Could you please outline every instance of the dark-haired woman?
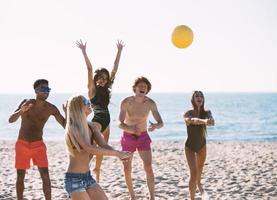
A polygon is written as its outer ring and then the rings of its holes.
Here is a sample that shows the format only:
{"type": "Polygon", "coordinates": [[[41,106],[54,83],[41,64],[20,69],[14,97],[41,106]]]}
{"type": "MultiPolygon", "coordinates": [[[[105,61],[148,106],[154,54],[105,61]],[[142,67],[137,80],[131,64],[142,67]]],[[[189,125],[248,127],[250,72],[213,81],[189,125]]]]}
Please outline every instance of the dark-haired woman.
{"type": "Polygon", "coordinates": [[[200,91],[195,91],[191,98],[191,102],[194,109],[187,111],[184,115],[184,120],[187,127],[187,132],[188,136],[185,145],[185,153],[188,164],[190,171],[190,175],[189,186],[190,196],[191,200],[194,200],[195,195],[196,187],[197,186],[202,196],[202,199],[208,199],[208,194],[203,188],[201,181],[201,177],[203,169],[204,164],[206,159],[206,140],[207,126],[211,126],[215,124],[211,111],[206,111],[204,107],[204,103],[205,101],[203,93],[200,91]]]}
{"type": "MultiPolygon", "coordinates": [[[[110,125],[110,115],[108,107],[110,100],[111,92],[111,88],[117,72],[122,50],[124,46],[123,41],[118,41],[116,45],[118,50],[117,53],[113,68],[110,74],[106,68],[100,68],[96,70],[93,77],[93,68],[91,63],[87,55],[86,50],[86,43],[83,43],[81,40],[76,42],[77,46],[81,49],[86,63],[88,74],[88,96],[93,106],[94,116],[92,122],[98,131],[102,133],[106,143],[108,143],[110,132],[109,123],[110,125]]],[[[100,169],[103,158],[103,155],[96,155],[96,161],[94,171],[96,175],[97,182],[101,181],[100,180],[100,169]]]]}

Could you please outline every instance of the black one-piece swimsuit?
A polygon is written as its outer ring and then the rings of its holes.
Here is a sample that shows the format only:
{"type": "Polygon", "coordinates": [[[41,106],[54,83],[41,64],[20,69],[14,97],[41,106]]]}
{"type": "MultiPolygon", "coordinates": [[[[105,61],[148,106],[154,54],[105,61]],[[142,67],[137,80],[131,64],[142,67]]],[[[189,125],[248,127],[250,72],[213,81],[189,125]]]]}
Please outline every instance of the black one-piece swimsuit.
{"type": "Polygon", "coordinates": [[[205,144],[206,146],[205,130],[205,126],[207,125],[188,125],[187,128],[187,132],[188,136],[185,145],[186,147],[195,152],[198,152],[205,144]]]}
{"type": "Polygon", "coordinates": [[[93,122],[97,122],[101,124],[101,132],[103,133],[104,130],[109,126],[110,122],[110,114],[108,108],[110,97],[110,95],[108,89],[109,88],[97,86],[95,96],[91,99],[90,100],[93,106],[94,116],[92,120],[93,122]]]}

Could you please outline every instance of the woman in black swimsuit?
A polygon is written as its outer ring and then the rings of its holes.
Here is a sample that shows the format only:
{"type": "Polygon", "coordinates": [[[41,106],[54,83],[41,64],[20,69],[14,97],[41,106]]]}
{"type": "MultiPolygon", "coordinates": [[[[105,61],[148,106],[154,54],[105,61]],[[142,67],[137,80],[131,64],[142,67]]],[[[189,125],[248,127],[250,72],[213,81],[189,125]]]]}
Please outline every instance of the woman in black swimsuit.
{"type": "MultiPolygon", "coordinates": [[[[109,103],[111,94],[111,89],[118,67],[121,55],[122,50],[124,46],[123,41],[118,41],[116,45],[118,50],[117,53],[113,68],[110,75],[110,72],[105,68],[96,69],[94,77],[93,74],[93,68],[91,63],[87,55],[86,50],[86,43],[83,43],[81,40],[76,42],[77,46],[81,49],[87,66],[88,74],[88,95],[91,102],[93,106],[94,116],[92,120],[93,124],[98,131],[102,133],[106,142],[108,143],[110,132],[109,123],[110,125],[110,114],[108,108],[109,103]]],[[[96,155],[96,162],[94,170],[96,177],[97,182],[101,181],[100,180],[100,169],[103,158],[104,157],[100,155],[96,155]]]]}
{"type": "Polygon", "coordinates": [[[212,116],[211,111],[206,111],[204,108],[204,94],[200,91],[195,91],[192,96],[191,101],[194,110],[187,111],[184,115],[184,120],[186,124],[187,128],[187,132],[188,136],[185,145],[185,153],[188,164],[190,171],[190,178],[189,182],[190,198],[194,200],[195,192],[197,185],[203,199],[207,199],[208,195],[203,188],[201,182],[201,176],[203,169],[204,164],[206,157],[206,126],[214,125],[215,122],[212,116]]]}

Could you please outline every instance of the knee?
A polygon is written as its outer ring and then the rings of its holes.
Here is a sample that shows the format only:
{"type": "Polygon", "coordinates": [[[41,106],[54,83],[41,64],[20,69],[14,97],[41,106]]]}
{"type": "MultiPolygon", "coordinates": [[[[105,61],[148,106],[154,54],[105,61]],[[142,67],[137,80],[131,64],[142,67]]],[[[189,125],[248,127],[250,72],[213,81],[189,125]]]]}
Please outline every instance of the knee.
{"type": "Polygon", "coordinates": [[[204,163],[200,164],[198,166],[199,169],[203,169],[204,165],[204,163]]]}
{"type": "Polygon", "coordinates": [[[24,182],[25,175],[17,175],[17,180],[15,181],[20,182],[24,182]]]}
{"type": "Polygon", "coordinates": [[[144,169],[147,174],[149,173],[153,173],[152,164],[153,163],[145,163],[144,165],[144,169]]]}
{"type": "Polygon", "coordinates": [[[23,182],[25,177],[25,172],[17,172],[17,182],[23,182]]]}
{"type": "Polygon", "coordinates": [[[198,181],[197,180],[197,178],[198,174],[196,173],[198,173],[196,169],[194,169],[190,171],[190,180],[194,182],[198,181]]]}

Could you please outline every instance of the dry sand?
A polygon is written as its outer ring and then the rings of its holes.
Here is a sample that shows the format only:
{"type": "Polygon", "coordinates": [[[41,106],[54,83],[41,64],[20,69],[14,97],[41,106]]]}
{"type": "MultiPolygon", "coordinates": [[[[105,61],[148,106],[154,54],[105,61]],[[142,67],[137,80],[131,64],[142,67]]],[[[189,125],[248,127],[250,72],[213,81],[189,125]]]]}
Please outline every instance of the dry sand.
{"type": "MultiPolygon", "coordinates": [[[[247,199],[251,200],[255,199],[259,200],[266,199],[277,199],[277,142],[233,142],[219,143],[209,142],[207,148],[207,158],[202,178],[202,182],[211,199],[218,199],[222,200],[226,199],[234,200],[247,199]]],[[[183,141],[153,141],[153,166],[155,175],[156,189],[156,199],[177,200],[189,199],[188,191],[189,171],[184,155],[184,145],[183,141]]],[[[63,181],[64,175],[67,165],[67,158],[63,142],[46,141],[48,149],[48,153],[50,176],[52,184],[52,199],[57,200],[68,199],[64,190],[63,181]]],[[[124,179],[121,162],[117,158],[105,157],[102,167],[102,172],[100,184],[110,199],[121,200],[128,199],[128,194],[124,179]]],[[[12,200],[16,199],[15,185],[16,175],[16,171],[14,167],[14,145],[15,141],[0,141],[0,200],[12,200]]],[[[24,197],[29,200],[35,200],[44,199],[42,189],[41,181],[37,168],[33,166],[26,172],[24,197]]],[[[136,152],[133,162],[133,182],[138,199],[148,199],[148,192],[145,179],[145,175],[141,160],[136,152]]],[[[119,143],[111,143],[116,149],[120,149],[119,143]]],[[[198,191],[196,199],[201,199],[198,191]]]]}

